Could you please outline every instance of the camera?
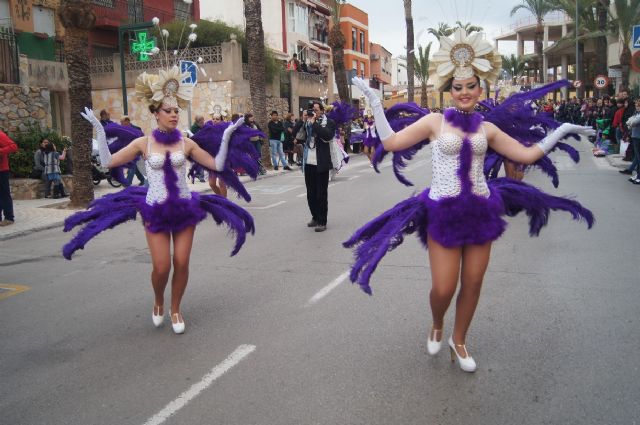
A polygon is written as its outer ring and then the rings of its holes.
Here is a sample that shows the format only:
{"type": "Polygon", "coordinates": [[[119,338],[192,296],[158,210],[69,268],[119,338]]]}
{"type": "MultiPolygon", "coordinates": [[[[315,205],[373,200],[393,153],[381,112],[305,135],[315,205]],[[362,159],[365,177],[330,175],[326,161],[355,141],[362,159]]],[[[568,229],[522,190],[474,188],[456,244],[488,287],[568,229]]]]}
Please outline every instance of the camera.
{"type": "Polygon", "coordinates": [[[315,116],[315,113],[313,109],[311,108],[309,109],[307,109],[306,114],[308,117],[312,117],[315,116]]]}

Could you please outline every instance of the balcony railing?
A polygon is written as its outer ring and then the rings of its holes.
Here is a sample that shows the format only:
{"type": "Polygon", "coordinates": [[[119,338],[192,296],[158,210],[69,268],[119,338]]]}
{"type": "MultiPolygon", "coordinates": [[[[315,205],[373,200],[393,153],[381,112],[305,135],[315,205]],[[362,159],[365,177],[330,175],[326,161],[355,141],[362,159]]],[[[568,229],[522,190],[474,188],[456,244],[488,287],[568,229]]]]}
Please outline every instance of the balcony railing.
{"type": "MultiPolygon", "coordinates": [[[[179,51],[177,56],[174,56],[170,51],[170,61],[174,62],[176,57],[184,60],[197,62],[199,58],[203,58],[201,63],[222,63],[223,58],[221,46],[211,46],[195,48],[190,48],[187,52],[183,54],[184,51],[179,51]]],[[[125,70],[128,71],[136,70],[140,71],[160,69],[166,66],[165,58],[155,57],[149,61],[143,62],[137,60],[137,55],[125,54],[125,70]]],[[[113,56],[95,57],[90,59],[90,70],[91,74],[111,73],[114,72],[114,65],[113,56]]]]}
{"type": "Polygon", "coordinates": [[[149,6],[150,1],[143,3],[143,0],[92,0],[94,7],[93,9],[96,16],[96,27],[117,27],[121,25],[135,23],[151,21],[152,17],[158,17],[161,23],[167,23],[175,19],[175,9],[172,2],[170,9],[161,9],[149,6]]]}

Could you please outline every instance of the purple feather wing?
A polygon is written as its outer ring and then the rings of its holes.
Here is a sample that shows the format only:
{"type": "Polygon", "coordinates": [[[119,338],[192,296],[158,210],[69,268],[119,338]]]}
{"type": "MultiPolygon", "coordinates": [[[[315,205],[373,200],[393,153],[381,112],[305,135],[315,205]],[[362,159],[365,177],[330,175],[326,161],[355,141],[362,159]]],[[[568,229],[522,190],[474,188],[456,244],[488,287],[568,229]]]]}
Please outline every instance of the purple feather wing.
{"type": "MultiPolygon", "coordinates": [[[[429,110],[420,107],[414,103],[399,103],[386,110],[385,115],[392,129],[397,132],[414,123],[429,113],[429,110]]],[[[392,158],[393,171],[397,179],[406,186],[413,186],[413,183],[404,177],[402,170],[407,166],[406,162],[412,159],[419,150],[431,141],[425,139],[407,149],[394,152],[392,158]]],[[[371,161],[376,171],[379,172],[378,168],[378,164],[383,161],[388,153],[384,148],[377,134],[375,136],[371,135],[369,142],[364,144],[375,148],[371,161]]]]}
{"type": "MultiPolygon", "coordinates": [[[[561,80],[544,86],[534,90],[515,94],[506,99],[503,103],[497,105],[494,101],[486,100],[480,103],[485,121],[491,122],[504,132],[525,146],[530,146],[540,141],[552,130],[558,127],[560,123],[554,120],[552,114],[538,113],[531,107],[531,102],[544,96],[548,93],[569,85],[568,80],[561,80]]],[[[496,178],[505,158],[500,154],[489,148],[485,160],[484,170],[487,178],[496,178]]],[[[551,160],[546,155],[532,165],[551,177],[553,185],[557,187],[559,182],[557,169],[551,160]]],[[[556,149],[567,152],[573,161],[579,162],[579,155],[576,149],[565,143],[559,143],[552,151],[556,149]]],[[[567,137],[579,139],[576,135],[568,135],[567,137]]]]}
{"type": "MultiPolygon", "coordinates": [[[[144,136],[144,133],[140,130],[130,126],[123,126],[114,122],[111,122],[104,127],[107,139],[116,139],[109,144],[109,151],[113,154],[121,150],[130,144],[134,140],[144,136]]],[[[129,185],[124,175],[124,170],[135,166],[138,159],[137,157],[135,160],[117,167],[110,168],[111,176],[124,185],[129,185]]]]}
{"type": "MultiPolygon", "coordinates": [[[[262,132],[247,126],[242,126],[234,131],[229,143],[228,153],[223,171],[213,172],[218,176],[229,186],[235,190],[239,196],[249,202],[251,198],[248,192],[235,173],[234,169],[243,169],[245,173],[255,180],[258,175],[258,156],[250,139],[256,136],[266,137],[262,132]]],[[[219,151],[224,131],[231,123],[213,124],[209,122],[199,131],[192,138],[199,146],[211,155],[215,157],[219,151]]],[[[190,169],[189,174],[193,179],[199,167],[206,168],[201,164],[195,163],[191,170],[190,169]]]]}

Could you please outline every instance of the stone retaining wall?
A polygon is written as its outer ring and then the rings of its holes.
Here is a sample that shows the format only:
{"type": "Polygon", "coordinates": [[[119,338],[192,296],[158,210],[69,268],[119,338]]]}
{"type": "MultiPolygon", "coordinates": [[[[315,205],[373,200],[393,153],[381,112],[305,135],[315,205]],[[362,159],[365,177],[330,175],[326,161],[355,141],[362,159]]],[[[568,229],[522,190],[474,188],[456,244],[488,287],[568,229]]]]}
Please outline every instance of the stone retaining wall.
{"type": "Polygon", "coordinates": [[[26,130],[26,124],[30,121],[35,121],[42,127],[46,127],[50,125],[50,91],[45,88],[0,84],[0,127],[4,128],[7,133],[13,133],[26,130]]]}
{"type": "MultiPolygon", "coordinates": [[[[10,179],[11,197],[16,200],[27,200],[43,198],[44,196],[44,183],[42,180],[17,178],[19,179],[10,179]]],[[[62,178],[66,193],[70,193],[73,187],[72,182],[72,175],[63,175],[62,178]]]]}

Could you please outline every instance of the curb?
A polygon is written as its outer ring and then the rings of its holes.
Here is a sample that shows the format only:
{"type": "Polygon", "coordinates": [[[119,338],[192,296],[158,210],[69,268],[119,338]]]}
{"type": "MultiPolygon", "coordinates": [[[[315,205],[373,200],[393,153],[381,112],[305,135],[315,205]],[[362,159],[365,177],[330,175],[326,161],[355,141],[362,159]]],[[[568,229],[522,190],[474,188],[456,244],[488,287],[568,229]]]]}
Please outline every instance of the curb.
{"type": "MultiPolygon", "coordinates": [[[[3,241],[17,238],[29,235],[36,232],[64,226],[64,220],[62,220],[28,229],[5,235],[0,235],[0,241],[3,241]]],[[[300,171],[295,169],[291,171],[285,170],[281,172],[263,175],[259,175],[255,181],[263,180],[298,171],[300,171]]],[[[40,208],[55,208],[69,201],[64,201],[37,207],[40,208]]],[[[213,192],[209,186],[201,190],[197,190],[198,193],[213,192]]],[[[250,178],[240,180],[244,183],[254,181],[250,178]]]]}

